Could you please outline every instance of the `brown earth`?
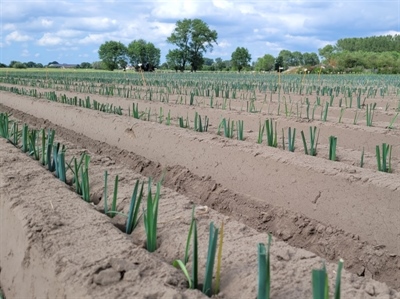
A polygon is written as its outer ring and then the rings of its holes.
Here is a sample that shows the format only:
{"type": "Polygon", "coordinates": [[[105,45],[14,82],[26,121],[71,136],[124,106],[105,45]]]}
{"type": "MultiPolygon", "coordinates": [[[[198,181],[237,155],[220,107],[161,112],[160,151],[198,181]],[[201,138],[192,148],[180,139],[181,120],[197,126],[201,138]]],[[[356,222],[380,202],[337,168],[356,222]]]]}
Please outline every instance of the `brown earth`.
{"type": "MultiPolygon", "coordinates": [[[[237,111],[195,107],[196,111],[209,117],[212,125],[209,133],[201,133],[134,119],[0,92],[0,111],[11,111],[14,117],[35,127],[56,129],[56,138],[68,144],[68,151],[89,151],[92,157],[91,168],[91,183],[93,198],[97,203],[101,199],[104,168],[124,178],[121,189],[119,209],[127,211],[134,181],[140,173],[146,176],[159,177],[166,170],[160,214],[160,246],[155,254],[147,254],[143,248],[143,228],[139,228],[130,238],[116,231],[104,215],[93,213],[93,220],[88,221],[75,213],[92,213],[93,208],[78,200],[71,200],[71,215],[67,214],[68,206],[60,206],[54,225],[50,216],[54,209],[52,198],[78,197],[65,187],[49,188],[51,174],[45,174],[49,179],[41,179],[43,170],[34,162],[19,154],[7,145],[2,150],[2,212],[2,244],[5,231],[11,234],[9,223],[13,223],[12,235],[19,235],[15,244],[7,241],[6,251],[2,245],[0,280],[7,296],[31,293],[41,298],[45,281],[58,281],[47,294],[64,294],[67,298],[77,294],[90,297],[105,294],[119,298],[133,292],[144,298],[154,291],[153,297],[175,298],[202,296],[196,292],[185,290],[184,277],[170,266],[173,260],[182,257],[190,215],[190,202],[211,207],[206,215],[199,215],[202,238],[207,239],[208,222],[226,220],[221,292],[220,298],[256,298],[256,243],[266,241],[265,232],[271,231],[277,239],[282,239],[297,249],[275,239],[272,247],[273,283],[272,290],[273,298],[311,298],[310,278],[311,269],[320,266],[320,257],[336,262],[340,256],[344,258],[347,271],[343,277],[343,298],[398,298],[398,293],[370,278],[387,283],[391,288],[400,289],[400,220],[400,193],[399,166],[400,138],[397,130],[386,130],[384,125],[371,127],[360,126],[355,128],[348,124],[317,123],[321,129],[319,151],[326,152],[326,140],[329,135],[337,135],[339,142],[339,162],[328,161],[321,153],[316,157],[304,156],[299,145],[294,154],[255,143],[260,115],[237,111]],[[244,119],[246,127],[246,142],[230,140],[215,135],[220,116],[244,119]],[[394,145],[392,162],[394,173],[387,174],[374,171],[374,146],[385,141],[394,145]],[[25,272],[36,274],[23,260],[30,250],[43,275],[41,279],[17,269],[7,275],[12,264],[27,268],[25,272]],[[99,258],[85,262],[79,252],[87,246],[96,250],[88,257],[99,256],[99,258]],[[362,146],[366,152],[366,168],[356,167],[362,146]],[[131,270],[134,277],[140,276],[141,288],[124,279],[131,270]],[[116,266],[122,259],[136,270],[121,269],[116,266]],[[23,176],[23,164],[27,169],[24,184],[9,178],[23,176]],[[60,228],[67,229],[59,234],[65,240],[51,239],[60,228]],[[82,239],[82,245],[66,240],[70,230],[72,240],[82,239]],[[45,199],[42,207],[36,206],[41,193],[45,199]],[[102,256],[98,251],[117,250],[102,256]],[[78,235],[72,234],[76,226],[81,228],[78,235]],[[19,287],[28,280],[29,289],[19,287]],[[118,257],[119,262],[111,261],[109,256],[118,257]],[[107,288],[102,286],[102,279],[106,279],[107,288]],[[61,252],[62,243],[69,245],[61,252]],[[54,196],[44,194],[56,190],[54,196]],[[147,281],[155,275],[153,284],[147,281]],[[69,195],[62,195],[60,189],[64,190],[69,195]],[[143,260],[139,266],[134,260],[143,260]],[[25,248],[19,252],[12,248],[25,248]],[[57,226],[57,221],[67,222],[57,226]],[[64,282],[70,289],[62,288],[64,282]],[[41,212],[29,212],[30,208],[41,212]],[[38,176],[28,175],[34,171],[38,176]]],[[[176,115],[184,115],[189,109],[182,105],[140,101],[144,108],[164,105],[176,115]]],[[[310,125],[289,118],[277,117],[280,128],[294,126],[300,131],[310,125]]],[[[90,96],[102,101],[129,107],[133,100],[90,96]]],[[[329,264],[332,282],[335,264],[329,264]]]]}

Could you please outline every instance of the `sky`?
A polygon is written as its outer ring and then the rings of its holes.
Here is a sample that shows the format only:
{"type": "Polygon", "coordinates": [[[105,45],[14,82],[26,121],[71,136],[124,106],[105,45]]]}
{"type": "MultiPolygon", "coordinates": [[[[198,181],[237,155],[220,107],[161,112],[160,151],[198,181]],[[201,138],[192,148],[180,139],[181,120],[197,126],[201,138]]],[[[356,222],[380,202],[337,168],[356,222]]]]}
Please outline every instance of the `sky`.
{"type": "Polygon", "coordinates": [[[119,41],[127,45],[133,40],[142,39],[152,43],[161,50],[161,62],[165,62],[165,56],[174,46],[165,41],[171,34],[178,20],[199,18],[209,25],[210,29],[218,31],[217,45],[210,51],[203,56],[214,59],[220,57],[224,60],[229,60],[233,51],[238,47],[246,47],[254,60],[268,53],[276,57],[281,50],[319,53],[318,49],[328,44],[334,45],[338,39],[350,37],[365,37],[375,35],[400,34],[400,0],[362,1],[319,0],[321,1],[279,0],[238,1],[232,0],[159,0],[155,1],[133,0],[63,0],[40,1],[0,0],[0,62],[8,65],[13,60],[24,62],[32,61],[46,65],[54,60],[60,63],[75,63],[99,61],[98,50],[101,44],[109,40],[119,41]]]}

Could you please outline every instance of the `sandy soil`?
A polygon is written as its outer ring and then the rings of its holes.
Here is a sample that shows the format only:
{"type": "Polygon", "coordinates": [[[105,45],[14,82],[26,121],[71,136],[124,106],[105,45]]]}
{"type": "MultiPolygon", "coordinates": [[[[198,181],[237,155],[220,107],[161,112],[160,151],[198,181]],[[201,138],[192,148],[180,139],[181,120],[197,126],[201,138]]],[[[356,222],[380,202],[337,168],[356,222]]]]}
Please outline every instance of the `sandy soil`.
{"type": "MultiPolygon", "coordinates": [[[[192,110],[208,116],[212,125],[209,133],[200,133],[123,116],[118,116],[0,92],[0,111],[11,111],[14,117],[37,127],[52,127],[56,129],[56,136],[68,142],[68,152],[88,150],[92,155],[91,180],[94,202],[101,202],[103,169],[124,177],[119,210],[127,210],[134,181],[140,175],[158,177],[166,170],[160,216],[160,247],[154,255],[148,255],[143,248],[143,228],[139,228],[129,239],[117,232],[103,214],[93,213],[102,220],[84,220],[78,233],[90,231],[80,239],[94,240],[91,235],[110,233],[113,237],[107,245],[121,241],[128,245],[115,246],[117,251],[106,255],[125,259],[127,251],[141,260],[145,255],[146,261],[138,271],[147,291],[134,290],[144,298],[153,290],[158,298],[202,297],[199,293],[186,291],[184,277],[170,266],[171,262],[182,255],[190,216],[190,202],[214,208],[205,215],[199,215],[202,238],[207,239],[207,225],[212,220],[219,224],[223,218],[226,223],[221,298],[235,298],[238,293],[243,294],[240,298],[256,298],[256,243],[266,241],[265,232],[272,231],[275,237],[272,255],[273,261],[273,298],[311,298],[310,277],[311,269],[320,266],[321,257],[336,263],[339,257],[345,258],[344,298],[397,298],[397,292],[371,279],[382,281],[392,288],[399,289],[400,219],[400,191],[399,166],[400,138],[397,130],[386,130],[384,125],[371,127],[349,125],[330,122],[316,124],[321,128],[319,152],[324,152],[315,157],[305,156],[301,151],[301,139],[297,140],[298,149],[294,153],[255,144],[259,120],[269,115],[256,115],[245,112],[141,101],[139,105],[157,110],[163,105],[177,116],[192,110]],[[246,125],[246,141],[231,140],[217,136],[215,131],[221,116],[244,120],[246,125]],[[387,141],[394,145],[393,174],[387,174],[374,171],[374,145],[387,141]],[[339,137],[339,162],[327,161],[327,137],[334,134],[339,137]],[[362,146],[366,151],[366,164],[363,169],[357,165],[362,146]],[[165,283],[151,285],[146,278],[152,275],[165,283]],[[111,227],[92,231],[89,226],[99,227],[96,221],[111,227]]],[[[83,296],[97,296],[106,290],[93,281],[102,271],[115,278],[123,271],[106,257],[98,259],[88,266],[74,262],[74,255],[83,244],[61,252],[55,245],[60,240],[52,240],[47,247],[41,230],[37,232],[32,225],[53,210],[36,207],[43,215],[36,219],[25,209],[33,208],[33,199],[39,197],[48,187],[32,192],[28,186],[44,186],[41,182],[54,180],[33,177],[28,174],[45,172],[35,162],[27,173],[26,184],[13,184],[9,177],[23,175],[17,172],[29,160],[6,145],[2,153],[10,153],[10,158],[2,154],[2,189],[9,191],[2,193],[2,210],[13,211],[4,215],[15,228],[14,234],[22,236],[1,251],[2,270],[7,269],[24,259],[25,251],[9,254],[12,248],[34,248],[33,254],[44,276],[29,284],[30,288],[20,292],[29,292],[34,288],[38,298],[42,295],[39,290],[44,281],[56,277],[57,281],[68,281],[71,290],[66,290],[56,283],[50,294],[62,294],[70,298],[74,292],[83,296]],[[8,196],[17,190],[27,195],[26,202],[19,196],[8,196]],[[43,262],[40,257],[47,255],[46,247],[54,258],[43,262]],[[64,259],[66,268],[60,267],[57,259],[64,259]],[[11,166],[11,162],[22,163],[20,167],[11,166]]],[[[1,271],[1,283],[13,298],[16,286],[26,279],[20,272],[8,274],[1,271]]],[[[280,128],[295,126],[298,130],[307,129],[310,124],[291,118],[277,117],[280,128]]],[[[115,298],[130,292],[124,278],[112,282],[115,298]]],[[[129,107],[133,100],[98,96],[98,101],[129,107]]],[[[74,197],[73,192],[64,186],[56,188],[55,194],[68,199],[74,197]],[[61,189],[70,194],[61,195],[61,189]]],[[[70,208],[88,213],[97,209],[76,200],[82,206],[70,208]]],[[[60,207],[57,221],[63,222],[64,217],[73,222],[73,216],[63,215],[67,207],[60,207]]],[[[61,226],[43,222],[49,236],[61,226]]],[[[335,264],[329,264],[332,282],[335,264]]],[[[69,221],[62,228],[72,227],[69,221]]],[[[104,235],[103,241],[112,236],[104,235]]],[[[42,197],[53,198],[52,194],[42,197]]],[[[382,124],[387,120],[382,116],[382,124]]],[[[100,245],[92,246],[100,250],[100,245]]]]}

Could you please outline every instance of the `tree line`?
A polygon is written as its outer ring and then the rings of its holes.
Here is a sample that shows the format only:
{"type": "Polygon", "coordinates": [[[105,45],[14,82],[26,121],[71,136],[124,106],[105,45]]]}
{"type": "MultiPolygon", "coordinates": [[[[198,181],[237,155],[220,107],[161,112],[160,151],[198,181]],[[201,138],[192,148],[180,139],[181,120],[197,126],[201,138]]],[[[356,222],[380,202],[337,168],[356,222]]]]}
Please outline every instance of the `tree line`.
{"type": "Polygon", "coordinates": [[[136,69],[138,64],[143,65],[157,66],[163,69],[171,69],[182,72],[186,70],[195,71],[199,70],[220,71],[224,70],[228,71],[233,70],[239,71],[246,70],[269,71],[276,70],[281,71],[293,66],[308,65],[312,66],[316,65],[320,62],[317,53],[302,53],[297,51],[293,53],[287,50],[282,50],[276,58],[271,55],[267,54],[259,58],[251,65],[251,55],[246,47],[237,47],[231,55],[231,60],[222,60],[221,58],[211,59],[204,56],[208,52],[212,52],[214,45],[217,45],[218,34],[215,30],[211,30],[205,22],[199,19],[184,19],[177,22],[173,31],[166,41],[170,44],[175,46],[176,48],[169,51],[166,56],[166,62],[161,65],[156,64],[160,59],[160,50],[155,47],[152,43],[147,43],[141,39],[140,45],[137,41],[134,48],[131,44],[126,48],[121,42],[109,41],[101,45],[99,51],[99,57],[108,69],[112,70],[118,68],[126,69],[128,58],[132,64],[136,69]],[[141,59],[132,59],[134,52],[136,57],[141,59]]]}
{"type": "Polygon", "coordinates": [[[367,70],[375,73],[400,74],[400,35],[375,36],[363,38],[351,38],[339,39],[335,45],[328,45],[318,50],[319,54],[323,59],[323,63],[328,65],[337,72],[354,72],[358,73],[367,70]]]}
{"type": "MultiPolygon", "coordinates": [[[[215,30],[211,30],[205,22],[199,19],[184,19],[177,22],[173,31],[166,41],[176,47],[167,53],[165,62],[160,65],[160,49],[153,44],[142,39],[132,41],[127,45],[117,41],[108,41],[100,45],[98,52],[100,60],[92,63],[84,62],[74,67],[79,68],[90,68],[110,70],[132,68],[145,71],[152,71],[156,68],[169,69],[182,72],[187,70],[194,71],[200,70],[213,71],[240,71],[244,70],[267,71],[282,71],[292,67],[300,67],[299,72],[303,70],[334,73],[339,72],[363,72],[367,70],[378,73],[400,73],[400,35],[375,36],[363,38],[349,38],[339,39],[335,45],[327,45],[322,48],[318,49],[318,53],[302,53],[298,51],[281,50],[277,57],[266,54],[251,63],[252,58],[247,47],[238,47],[232,52],[230,61],[219,58],[213,59],[205,57],[207,52],[212,52],[213,48],[217,44],[218,34],[215,30]],[[324,64],[324,68],[315,67],[320,64],[324,64]]],[[[23,63],[13,60],[8,67],[18,68],[43,67],[43,65],[32,62],[23,63]]],[[[45,67],[60,65],[53,61],[45,67]]],[[[0,67],[7,67],[6,65],[0,63],[0,67]]]]}

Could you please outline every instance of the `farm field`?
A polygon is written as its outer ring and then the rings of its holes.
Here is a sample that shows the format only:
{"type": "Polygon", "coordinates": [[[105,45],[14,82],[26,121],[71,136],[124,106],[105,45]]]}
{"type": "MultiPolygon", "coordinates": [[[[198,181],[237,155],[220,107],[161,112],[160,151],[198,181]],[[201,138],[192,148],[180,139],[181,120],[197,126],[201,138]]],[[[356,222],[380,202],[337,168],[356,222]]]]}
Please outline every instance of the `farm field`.
{"type": "Polygon", "coordinates": [[[55,129],[55,140],[66,146],[66,162],[86,152],[90,157],[90,203],[84,202],[74,190],[72,171],[67,171],[67,185],[63,184],[41,165],[12,145],[1,138],[1,232],[7,242],[0,254],[0,286],[9,298],[33,293],[37,296],[95,297],[124,298],[134,294],[135,298],[204,298],[201,292],[189,290],[184,274],[172,266],[172,261],[183,258],[194,203],[198,227],[200,280],[203,277],[210,221],[218,227],[224,222],[220,293],[215,298],[257,298],[257,243],[267,243],[269,231],[273,236],[271,251],[271,298],[312,298],[311,271],[322,266],[322,261],[327,261],[330,285],[333,293],[337,263],[342,257],[345,269],[342,274],[342,298],[400,298],[400,133],[400,76],[320,75],[227,74],[207,73],[190,74],[160,73],[152,74],[67,71],[0,72],[0,113],[9,113],[12,123],[36,129],[55,129]],[[154,253],[147,253],[145,228],[142,220],[132,234],[124,234],[126,218],[119,214],[112,218],[104,215],[104,172],[109,175],[107,195],[111,201],[115,175],[119,176],[117,211],[127,214],[135,181],[162,180],[157,247],[154,253]]]}

